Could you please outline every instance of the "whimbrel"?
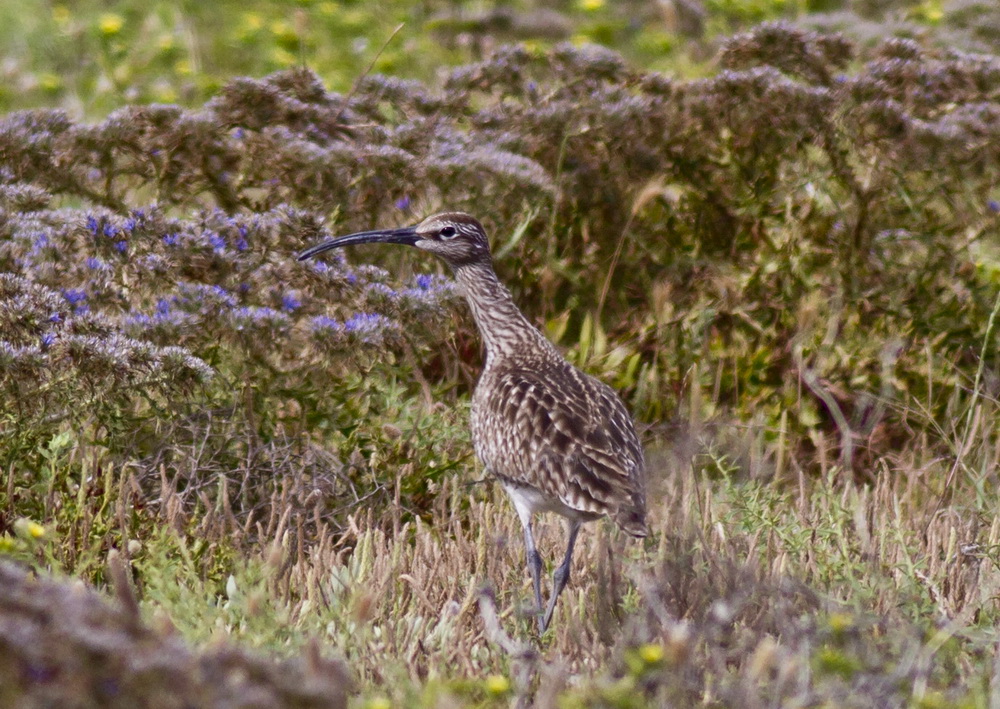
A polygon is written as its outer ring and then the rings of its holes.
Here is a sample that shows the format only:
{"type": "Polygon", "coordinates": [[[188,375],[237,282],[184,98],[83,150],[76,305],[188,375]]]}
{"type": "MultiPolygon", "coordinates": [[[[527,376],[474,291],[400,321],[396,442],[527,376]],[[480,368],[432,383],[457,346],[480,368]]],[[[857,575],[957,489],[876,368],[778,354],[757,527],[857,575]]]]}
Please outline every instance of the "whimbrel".
{"type": "Polygon", "coordinates": [[[630,536],[646,537],[643,452],[630,414],[612,388],[572,366],[515,305],[510,292],[496,277],[486,233],[478,220],[461,212],[435,214],[415,226],[362,232],[327,241],[303,251],[298,257],[302,261],[329,249],[372,242],[411,245],[442,258],[452,270],[468,302],[485,347],[485,365],[472,399],[471,425],[474,448],[489,474],[497,478],[510,496],[523,526],[528,567],[532,578],[540,632],[548,627],[558,598],[569,580],[573,549],[581,524],[608,515],[630,536]],[[542,562],[531,531],[535,512],[555,512],[566,520],[568,540],[564,560],[554,572],[551,598],[542,614],[541,583],[542,562]]]}

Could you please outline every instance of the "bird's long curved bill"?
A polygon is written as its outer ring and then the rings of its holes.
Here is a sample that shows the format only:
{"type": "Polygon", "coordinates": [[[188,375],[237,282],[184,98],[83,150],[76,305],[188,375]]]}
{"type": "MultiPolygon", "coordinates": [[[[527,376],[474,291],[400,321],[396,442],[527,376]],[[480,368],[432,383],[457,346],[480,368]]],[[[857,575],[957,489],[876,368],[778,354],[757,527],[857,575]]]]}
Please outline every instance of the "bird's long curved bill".
{"type": "Polygon", "coordinates": [[[376,230],[357,233],[333,239],[311,247],[301,252],[297,257],[300,262],[328,250],[341,247],[366,243],[387,243],[413,245],[419,240],[414,226],[392,229],[376,230]]]}

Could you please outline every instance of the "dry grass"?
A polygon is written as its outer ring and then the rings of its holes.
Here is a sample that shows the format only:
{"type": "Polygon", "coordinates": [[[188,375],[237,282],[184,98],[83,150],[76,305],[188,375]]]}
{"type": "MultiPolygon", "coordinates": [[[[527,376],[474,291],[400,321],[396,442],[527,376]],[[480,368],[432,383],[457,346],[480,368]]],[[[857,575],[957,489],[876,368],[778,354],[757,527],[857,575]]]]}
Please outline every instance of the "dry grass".
{"type": "MultiPolygon", "coordinates": [[[[996,403],[980,398],[971,417],[958,417],[951,446],[963,456],[950,461],[916,451],[876,460],[874,483],[846,473],[833,459],[834,442],[816,438],[820,476],[806,476],[799,458],[766,429],[692,418],[670,429],[649,431],[651,537],[638,545],[605,521],[587,527],[580,538],[571,581],[548,634],[535,639],[519,523],[499,487],[473,483],[479,473],[469,460],[428,488],[429,504],[416,511],[401,489],[419,471],[373,467],[384,484],[373,497],[352,499],[346,471],[362,463],[329,459],[315,444],[292,438],[260,446],[253,463],[230,471],[215,465],[211,445],[178,445],[169,463],[151,456],[146,467],[104,465],[98,451],[87,459],[80,448],[53,458],[53,481],[61,470],[82,470],[75,498],[52,484],[39,517],[56,521],[35,539],[25,530],[15,554],[101,580],[112,546],[131,564],[145,616],[168,619],[194,645],[223,640],[283,657],[303,651],[311,642],[343,656],[365,700],[412,706],[528,704],[582,706],[799,706],[825,701],[837,706],[986,706],[998,684],[992,660],[1000,581],[1000,522],[994,478],[1000,452],[996,403]]],[[[540,525],[540,548],[551,566],[562,550],[564,533],[555,518],[540,525]]],[[[410,405],[438,421],[441,436],[461,424],[453,412],[413,400],[410,405]]],[[[207,430],[191,441],[212,439],[207,430]]]]}
{"type": "MultiPolygon", "coordinates": [[[[204,487],[227,491],[226,475],[180,491],[168,475],[147,491],[130,472],[105,470],[108,525],[124,531],[136,507],[155,511],[162,530],[128,547],[147,614],[166,614],[194,644],[221,637],[284,655],[313,639],[343,654],[365,696],[386,695],[399,705],[427,702],[427,693],[476,702],[508,695],[490,692],[483,677],[512,677],[510,693],[535,698],[542,707],[550,696],[601,706],[634,706],[621,698],[633,691],[651,705],[664,701],[706,705],[793,706],[822,698],[835,702],[863,690],[868,694],[843,706],[911,706],[925,696],[974,701],[991,681],[989,632],[998,615],[1000,525],[995,492],[985,483],[997,465],[998,445],[994,431],[971,443],[947,498],[942,494],[950,463],[941,459],[879,460],[876,483],[858,481],[830,463],[819,480],[793,474],[773,479],[778,448],[759,431],[727,436],[703,425],[651,447],[650,538],[641,547],[603,521],[582,532],[570,585],[560,602],[552,630],[535,644],[519,523],[498,487],[469,484],[477,472],[469,465],[433,490],[433,504],[423,517],[407,513],[398,487],[409,471],[395,471],[394,502],[383,517],[361,500],[341,525],[329,511],[339,507],[307,473],[309,456],[293,456],[280,479],[243,481],[260,505],[246,509],[211,501],[241,498],[234,494],[206,495],[204,487]],[[486,623],[495,602],[499,625],[486,623]]],[[[540,547],[550,564],[562,552],[563,529],[552,519],[541,522],[540,547]]],[[[69,528],[69,537],[86,538],[93,530],[69,528]]],[[[994,404],[985,402],[983,415],[995,417],[994,404]]]]}

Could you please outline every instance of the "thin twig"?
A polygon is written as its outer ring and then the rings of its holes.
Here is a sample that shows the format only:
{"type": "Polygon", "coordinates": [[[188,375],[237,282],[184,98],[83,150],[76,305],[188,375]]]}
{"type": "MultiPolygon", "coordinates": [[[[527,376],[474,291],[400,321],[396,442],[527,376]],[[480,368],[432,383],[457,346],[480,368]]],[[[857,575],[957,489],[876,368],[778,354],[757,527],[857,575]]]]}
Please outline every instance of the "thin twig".
{"type": "Polygon", "coordinates": [[[602,287],[596,312],[595,321],[599,321],[610,286],[613,275],[621,255],[628,230],[630,229],[635,215],[631,212],[621,232],[606,276],[602,287]]]}
{"type": "Polygon", "coordinates": [[[845,469],[853,470],[853,433],[845,415],[836,401],[820,384],[817,375],[803,363],[800,355],[796,354],[797,365],[801,374],[802,380],[813,394],[822,401],[832,416],[840,434],[841,444],[840,456],[841,462],[845,469]]]}
{"type": "Polygon", "coordinates": [[[517,696],[516,707],[528,707],[531,703],[530,693],[532,681],[538,669],[539,655],[537,648],[532,644],[515,640],[503,630],[500,624],[493,593],[491,588],[485,587],[479,591],[478,603],[488,639],[509,656],[514,688],[517,696]]]}
{"type": "Polygon", "coordinates": [[[372,70],[376,62],[396,35],[403,29],[406,23],[400,23],[389,36],[374,56],[365,70],[355,79],[350,90],[344,99],[342,107],[334,119],[334,124],[339,122],[350,101],[356,93],[361,82],[372,70]]]}

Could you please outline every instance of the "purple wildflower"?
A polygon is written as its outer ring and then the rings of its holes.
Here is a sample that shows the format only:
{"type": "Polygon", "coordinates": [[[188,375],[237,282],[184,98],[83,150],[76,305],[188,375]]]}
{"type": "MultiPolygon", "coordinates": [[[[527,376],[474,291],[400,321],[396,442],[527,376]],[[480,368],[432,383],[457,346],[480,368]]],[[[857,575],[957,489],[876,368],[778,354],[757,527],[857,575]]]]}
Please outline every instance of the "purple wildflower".
{"type": "Polygon", "coordinates": [[[345,329],[349,332],[359,332],[369,330],[376,328],[379,324],[380,319],[385,319],[384,316],[373,313],[357,313],[345,322],[345,329]]]}
{"type": "Polygon", "coordinates": [[[168,246],[173,246],[178,244],[180,239],[180,235],[176,233],[172,233],[163,236],[162,239],[163,243],[168,246]]]}
{"type": "Polygon", "coordinates": [[[224,239],[219,235],[211,232],[208,236],[208,242],[212,247],[214,251],[219,252],[223,251],[226,245],[224,239]]]}
{"type": "Polygon", "coordinates": [[[288,316],[269,307],[242,306],[231,310],[231,317],[237,331],[243,331],[249,329],[260,329],[264,328],[273,330],[286,328],[291,325],[288,316]]]}
{"type": "Polygon", "coordinates": [[[339,332],[345,328],[340,322],[333,318],[326,316],[318,316],[311,319],[310,329],[317,334],[330,334],[339,332]]]}
{"type": "Polygon", "coordinates": [[[988,210],[994,213],[1000,213],[1000,201],[996,200],[990,200],[987,204],[988,210]]]}
{"type": "Polygon", "coordinates": [[[365,286],[365,290],[368,295],[377,301],[392,301],[398,298],[400,294],[384,283],[370,283],[365,286]]]}
{"type": "Polygon", "coordinates": [[[398,210],[405,211],[409,209],[411,202],[411,198],[407,195],[406,195],[399,199],[395,202],[395,206],[398,210]]]}
{"type": "Polygon", "coordinates": [[[384,333],[388,330],[398,328],[398,323],[382,315],[374,313],[357,313],[344,323],[344,330],[364,342],[370,344],[379,344],[383,339],[384,333]]]}
{"type": "Polygon", "coordinates": [[[416,277],[416,287],[403,290],[402,295],[414,302],[429,306],[439,306],[443,298],[447,298],[455,292],[455,286],[454,282],[440,276],[429,274],[421,274],[416,277]]]}
{"type": "Polygon", "coordinates": [[[98,270],[102,268],[104,264],[99,258],[92,256],[87,258],[85,262],[86,266],[92,270],[98,270]]]}
{"type": "Polygon", "coordinates": [[[55,333],[45,333],[41,338],[41,348],[46,351],[54,342],[56,338],[55,333]]]}
{"type": "Polygon", "coordinates": [[[237,299],[224,288],[218,285],[210,286],[192,283],[180,283],[178,289],[180,294],[173,297],[173,302],[184,310],[190,312],[197,311],[203,313],[220,312],[237,306],[237,299]]]}
{"type": "Polygon", "coordinates": [[[117,241],[113,247],[120,253],[126,253],[127,249],[128,249],[128,245],[126,241],[117,241]]]}
{"type": "Polygon", "coordinates": [[[135,327],[139,329],[147,329],[151,327],[154,321],[147,315],[139,312],[133,311],[128,317],[123,320],[123,325],[127,327],[135,327]]]}
{"type": "Polygon", "coordinates": [[[85,291],[78,289],[62,289],[62,295],[70,305],[76,305],[86,300],[87,299],[87,295],[85,291]]]}
{"type": "Polygon", "coordinates": [[[118,228],[112,224],[107,222],[103,224],[102,232],[105,236],[109,238],[113,238],[117,236],[119,232],[118,228]]]}
{"type": "Polygon", "coordinates": [[[293,293],[285,293],[282,298],[282,309],[286,311],[291,312],[301,307],[301,303],[293,293]]]}
{"type": "Polygon", "coordinates": [[[86,220],[86,226],[87,230],[91,232],[95,237],[98,233],[100,228],[98,220],[92,215],[89,215],[86,220]]]}

